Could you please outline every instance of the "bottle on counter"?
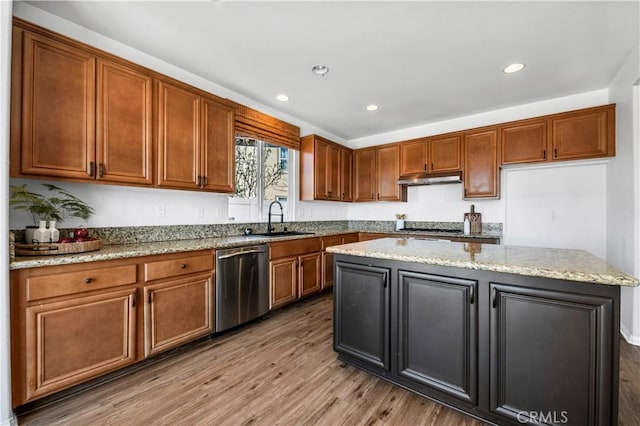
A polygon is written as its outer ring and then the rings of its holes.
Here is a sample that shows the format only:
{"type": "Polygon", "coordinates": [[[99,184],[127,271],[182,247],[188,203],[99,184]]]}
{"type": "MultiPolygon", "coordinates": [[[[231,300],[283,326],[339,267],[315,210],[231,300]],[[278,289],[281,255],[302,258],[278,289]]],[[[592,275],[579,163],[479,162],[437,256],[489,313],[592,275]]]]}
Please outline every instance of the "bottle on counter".
{"type": "Polygon", "coordinates": [[[55,243],[59,242],[60,237],[60,233],[58,229],[56,227],[56,221],[52,219],[49,223],[50,241],[50,242],[55,243]]]}
{"type": "Polygon", "coordinates": [[[41,220],[40,222],[39,220],[39,228],[35,230],[33,238],[34,242],[41,243],[39,244],[45,243],[49,243],[50,241],[50,234],[51,236],[49,229],[47,229],[46,225],[46,221],[41,220]]]}
{"type": "Polygon", "coordinates": [[[465,216],[463,224],[463,231],[464,235],[469,235],[470,233],[470,223],[469,218],[465,216]]]}

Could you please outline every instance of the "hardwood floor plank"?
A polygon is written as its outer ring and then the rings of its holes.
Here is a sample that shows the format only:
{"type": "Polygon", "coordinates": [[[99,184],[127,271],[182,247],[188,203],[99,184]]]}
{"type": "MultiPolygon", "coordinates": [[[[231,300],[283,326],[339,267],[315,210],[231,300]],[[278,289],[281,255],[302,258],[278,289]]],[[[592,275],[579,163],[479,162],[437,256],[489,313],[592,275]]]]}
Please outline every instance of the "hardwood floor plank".
{"type": "MultiPolygon", "coordinates": [[[[477,426],[482,422],[412,393],[338,361],[332,346],[332,296],[327,294],[292,306],[239,330],[187,348],[130,374],[19,417],[19,425],[295,425],[454,425],[477,426]]],[[[620,425],[640,425],[640,349],[622,341],[621,346],[620,399],[620,425]]]]}

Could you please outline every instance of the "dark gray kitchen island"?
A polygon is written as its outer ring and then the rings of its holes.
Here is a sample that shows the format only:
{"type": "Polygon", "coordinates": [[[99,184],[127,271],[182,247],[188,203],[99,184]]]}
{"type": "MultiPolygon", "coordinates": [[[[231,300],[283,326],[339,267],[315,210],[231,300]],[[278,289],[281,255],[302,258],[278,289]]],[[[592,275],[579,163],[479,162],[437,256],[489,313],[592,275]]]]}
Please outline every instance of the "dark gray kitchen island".
{"type": "Polygon", "coordinates": [[[617,423],[620,297],[620,286],[638,286],[640,282],[585,251],[388,238],[327,248],[335,254],[334,323],[334,346],[339,359],[417,393],[481,419],[498,424],[550,424],[609,425],[617,423]]]}

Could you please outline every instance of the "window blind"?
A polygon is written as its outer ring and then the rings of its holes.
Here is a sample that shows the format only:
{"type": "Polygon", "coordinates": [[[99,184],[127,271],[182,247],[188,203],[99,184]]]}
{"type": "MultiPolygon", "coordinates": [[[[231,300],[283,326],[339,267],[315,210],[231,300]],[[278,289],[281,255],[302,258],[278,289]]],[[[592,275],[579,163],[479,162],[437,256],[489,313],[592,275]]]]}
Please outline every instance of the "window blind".
{"type": "Polygon", "coordinates": [[[300,128],[261,112],[242,105],[237,105],[235,113],[235,132],[236,136],[255,138],[263,141],[281,146],[298,150],[300,149],[300,128]]]}

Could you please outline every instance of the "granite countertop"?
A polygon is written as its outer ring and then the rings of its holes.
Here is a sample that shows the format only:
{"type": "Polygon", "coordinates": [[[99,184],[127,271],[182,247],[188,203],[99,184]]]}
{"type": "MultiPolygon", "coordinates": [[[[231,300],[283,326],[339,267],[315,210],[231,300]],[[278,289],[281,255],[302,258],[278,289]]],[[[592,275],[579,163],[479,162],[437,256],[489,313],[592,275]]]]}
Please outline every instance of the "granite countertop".
{"type": "Polygon", "coordinates": [[[618,270],[599,258],[583,250],[541,248],[441,241],[393,238],[381,239],[330,247],[327,248],[327,252],[349,255],[471,269],[591,283],[624,286],[640,286],[640,280],[618,270]]]}
{"type": "Polygon", "coordinates": [[[20,256],[10,263],[10,270],[91,262],[170,253],[175,253],[207,249],[221,249],[252,245],[285,240],[319,237],[357,232],[349,230],[322,230],[313,234],[280,236],[276,237],[252,236],[236,236],[155,242],[129,244],[107,245],[97,251],[82,253],[51,256],[20,256]]]}

